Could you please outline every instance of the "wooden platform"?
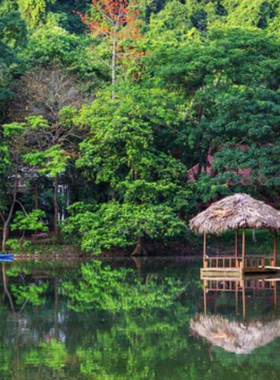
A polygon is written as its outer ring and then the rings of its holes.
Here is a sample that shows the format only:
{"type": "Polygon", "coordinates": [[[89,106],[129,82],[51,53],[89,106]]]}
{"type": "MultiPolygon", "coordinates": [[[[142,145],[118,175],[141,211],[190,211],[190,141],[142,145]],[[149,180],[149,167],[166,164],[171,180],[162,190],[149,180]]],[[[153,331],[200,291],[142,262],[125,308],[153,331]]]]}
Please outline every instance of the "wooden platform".
{"type": "Polygon", "coordinates": [[[201,276],[201,279],[216,278],[241,278],[248,274],[271,274],[280,272],[280,267],[276,267],[266,266],[265,267],[245,268],[239,268],[241,267],[235,268],[201,268],[200,272],[201,276]]]}

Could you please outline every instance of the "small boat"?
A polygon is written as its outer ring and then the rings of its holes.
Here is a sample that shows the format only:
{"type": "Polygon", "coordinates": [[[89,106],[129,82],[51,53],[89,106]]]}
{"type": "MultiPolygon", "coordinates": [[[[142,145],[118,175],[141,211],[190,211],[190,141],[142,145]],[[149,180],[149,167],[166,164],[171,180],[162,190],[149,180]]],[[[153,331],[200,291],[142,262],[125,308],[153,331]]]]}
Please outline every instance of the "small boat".
{"type": "Polygon", "coordinates": [[[12,254],[0,254],[0,262],[7,261],[13,261],[14,259],[14,255],[12,254]]]}

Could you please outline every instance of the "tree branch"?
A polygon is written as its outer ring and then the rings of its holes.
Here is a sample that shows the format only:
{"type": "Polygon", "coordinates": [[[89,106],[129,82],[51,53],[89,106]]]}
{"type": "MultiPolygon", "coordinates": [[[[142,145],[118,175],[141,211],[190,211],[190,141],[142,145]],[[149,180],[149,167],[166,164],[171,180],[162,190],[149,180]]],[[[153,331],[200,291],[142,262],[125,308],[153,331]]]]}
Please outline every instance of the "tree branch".
{"type": "Polygon", "coordinates": [[[26,217],[27,215],[28,217],[28,214],[22,203],[18,200],[15,200],[15,203],[18,203],[21,207],[26,217]]]}

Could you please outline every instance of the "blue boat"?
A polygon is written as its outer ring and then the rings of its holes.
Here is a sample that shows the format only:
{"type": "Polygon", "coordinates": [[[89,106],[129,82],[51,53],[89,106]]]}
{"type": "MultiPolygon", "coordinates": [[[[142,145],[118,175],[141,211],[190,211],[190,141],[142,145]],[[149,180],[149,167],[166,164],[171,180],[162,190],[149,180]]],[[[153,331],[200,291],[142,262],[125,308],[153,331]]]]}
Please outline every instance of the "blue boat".
{"type": "Polygon", "coordinates": [[[0,262],[4,262],[5,260],[5,262],[9,261],[13,261],[14,259],[14,255],[12,254],[0,254],[0,262]]]}

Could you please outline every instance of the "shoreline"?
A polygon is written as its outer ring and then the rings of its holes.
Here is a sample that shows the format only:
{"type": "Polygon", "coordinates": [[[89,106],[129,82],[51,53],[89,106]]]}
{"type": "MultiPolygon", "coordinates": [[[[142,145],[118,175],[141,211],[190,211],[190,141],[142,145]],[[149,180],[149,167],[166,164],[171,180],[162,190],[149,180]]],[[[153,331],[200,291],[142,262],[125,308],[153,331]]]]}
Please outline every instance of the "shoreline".
{"type": "Polygon", "coordinates": [[[170,261],[168,260],[183,261],[192,261],[201,258],[202,256],[198,254],[196,255],[172,255],[164,256],[160,255],[148,256],[123,256],[95,255],[97,256],[91,255],[76,255],[70,254],[62,255],[64,254],[47,255],[41,254],[43,255],[25,254],[16,254],[10,253],[14,255],[14,261],[23,260],[32,260],[36,261],[41,260],[54,260],[60,261],[64,260],[83,261],[95,260],[110,261],[120,261],[131,260],[135,259],[148,261],[151,260],[165,260],[170,261]]]}

